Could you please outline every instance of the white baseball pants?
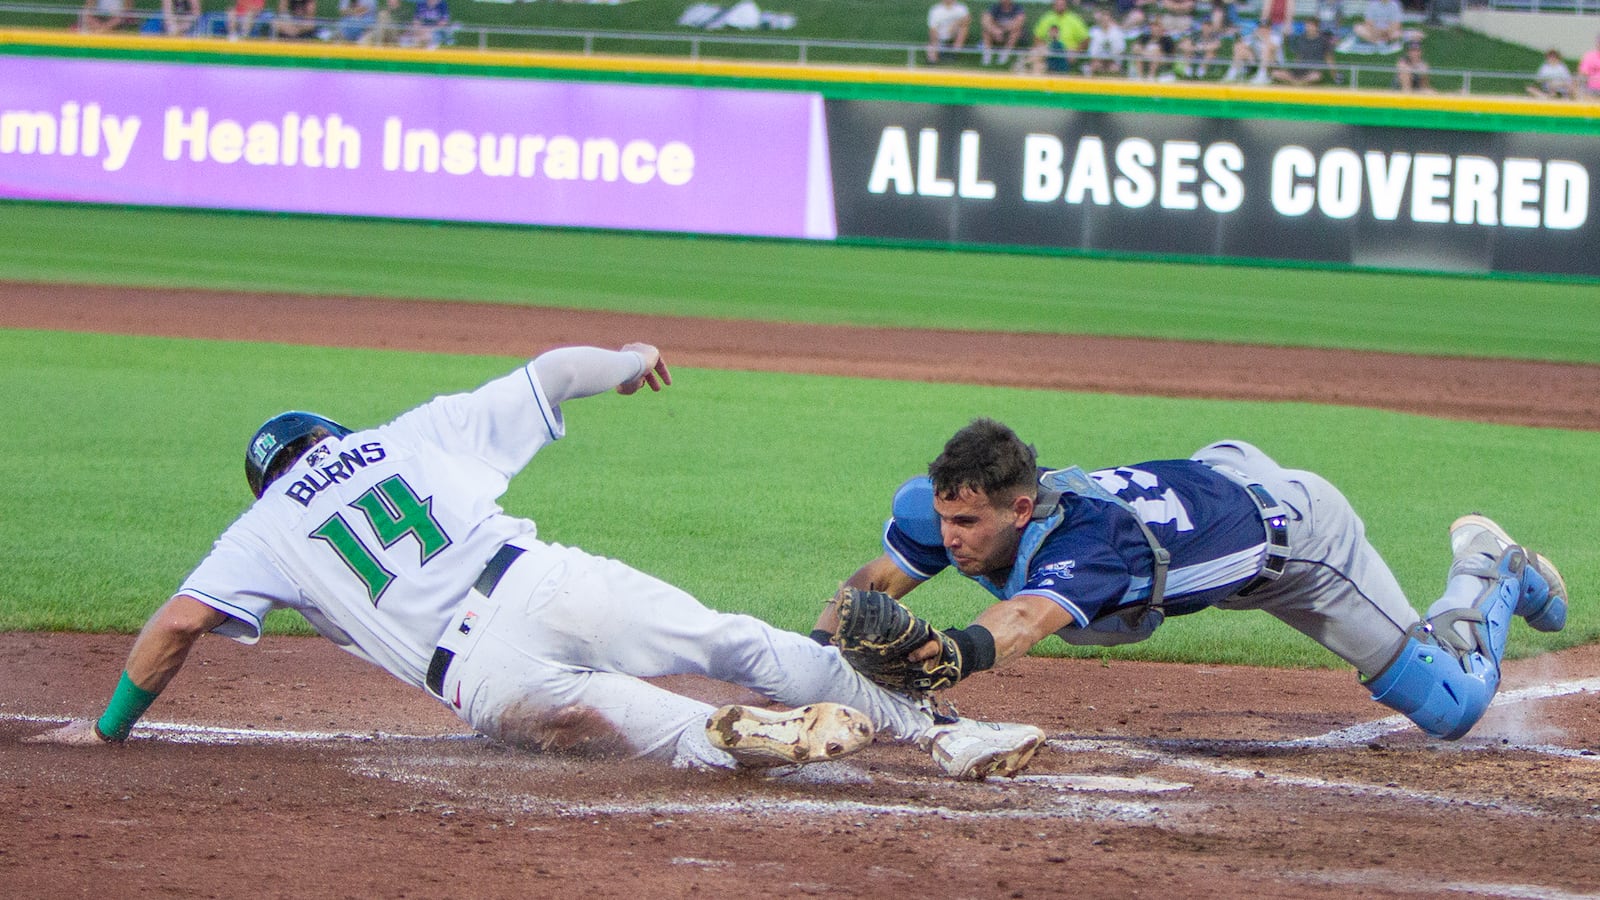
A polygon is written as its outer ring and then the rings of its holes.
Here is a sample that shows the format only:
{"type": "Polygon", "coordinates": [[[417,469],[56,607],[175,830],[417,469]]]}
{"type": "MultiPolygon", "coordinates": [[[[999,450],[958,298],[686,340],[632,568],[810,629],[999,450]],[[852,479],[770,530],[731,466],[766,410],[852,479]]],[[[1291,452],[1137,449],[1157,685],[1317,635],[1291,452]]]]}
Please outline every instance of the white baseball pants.
{"type": "Polygon", "coordinates": [[[882,736],[910,740],[932,725],[932,717],[910,698],[878,688],[845,663],[835,648],[820,646],[805,636],[777,629],[753,617],[713,612],[682,590],[616,561],[557,544],[518,539],[525,552],[513,562],[489,597],[471,590],[439,643],[456,654],[442,682],[442,699],[475,730],[513,745],[657,759],[677,766],[728,768],[736,764],[728,754],[709,745],[704,727],[712,706],[641,681],[652,676],[696,674],[746,687],[789,707],[830,700],[866,712],[882,736]]]}

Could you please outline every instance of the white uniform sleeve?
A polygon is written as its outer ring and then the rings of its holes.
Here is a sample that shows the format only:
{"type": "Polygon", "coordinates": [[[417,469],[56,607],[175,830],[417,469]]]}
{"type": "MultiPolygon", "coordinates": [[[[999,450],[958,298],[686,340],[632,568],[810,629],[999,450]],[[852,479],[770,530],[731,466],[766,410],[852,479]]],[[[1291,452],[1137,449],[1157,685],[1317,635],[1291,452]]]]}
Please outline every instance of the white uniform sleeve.
{"type": "Polygon", "coordinates": [[[643,357],[631,351],[611,351],[588,347],[574,347],[550,351],[522,367],[471,392],[440,397],[400,417],[392,425],[411,429],[450,454],[478,459],[508,479],[525,467],[539,449],[564,435],[564,422],[559,405],[563,401],[606,391],[643,373],[643,357]]]}
{"type": "Polygon", "coordinates": [[[274,608],[297,608],[300,604],[300,591],[261,555],[253,553],[225,533],[210,553],[189,576],[176,593],[190,596],[230,617],[213,631],[244,644],[254,644],[260,639],[263,618],[274,608]]]}
{"type": "Polygon", "coordinates": [[[463,459],[476,459],[507,481],[525,467],[539,449],[564,435],[564,423],[558,407],[547,399],[531,362],[468,393],[441,396],[406,413],[378,431],[408,433],[443,450],[446,454],[463,459]]]}
{"type": "Polygon", "coordinates": [[[532,361],[532,365],[550,403],[557,406],[566,400],[592,396],[612,389],[645,374],[645,357],[632,351],[612,351],[594,347],[566,347],[548,351],[532,361]]]}

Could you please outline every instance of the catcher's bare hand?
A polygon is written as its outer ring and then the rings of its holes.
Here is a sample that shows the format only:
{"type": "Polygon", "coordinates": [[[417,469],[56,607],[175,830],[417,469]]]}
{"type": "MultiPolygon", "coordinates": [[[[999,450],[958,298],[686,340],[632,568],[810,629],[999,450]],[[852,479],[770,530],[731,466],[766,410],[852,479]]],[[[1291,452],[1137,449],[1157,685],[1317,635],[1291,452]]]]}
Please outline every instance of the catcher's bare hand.
{"type": "Polygon", "coordinates": [[[63,726],[22,740],[27,743],[44,743],[71,746],[98,746],[109,743],[100,736],[95,727],[96,723],[95,719],[76,719],[63,726]]]}
{"type": "Polygon", "coordinates": [[[943,651],[943,645],[937,639],[931,639],[908,654],[908,658],[911,662],[918,663],[926,662],[940,657],[943,651]]]}
{"type": "Polygon", "coordinates": [[[619,385],[617,389],[619,394],[629,395],[637,391],[643,386],[648,385],[652,391],[658,392],[665,386],[671,384],[670,372],[658,349],[652,345],[640,342],[633,342],[623,345],[621,351],[633,351],[643,357],[645,364],[644,373],[639,377],[619,385]]]}

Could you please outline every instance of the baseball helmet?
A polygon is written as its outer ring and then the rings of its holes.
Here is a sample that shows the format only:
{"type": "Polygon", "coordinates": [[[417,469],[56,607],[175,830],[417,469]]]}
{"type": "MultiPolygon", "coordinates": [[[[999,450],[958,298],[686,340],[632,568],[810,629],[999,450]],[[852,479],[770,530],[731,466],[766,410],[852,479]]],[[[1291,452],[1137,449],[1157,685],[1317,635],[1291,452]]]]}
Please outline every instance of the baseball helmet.
{"type": "MultiPolygon", "coordinates": [[[[268,476],[296,443],[320,430],[338,438],[350,434],[351,430],[323,416],[303,411],[288,411],[270,418],[255,432],[247,447],[245,464],[247,481],[255,497],[260,498],[272,479],[268,476]]],[[[287,461],[297,458],[300,453],[296,452],[287,461]]],[[[304,450],[305,444],[297,449],[304,450]]]]}

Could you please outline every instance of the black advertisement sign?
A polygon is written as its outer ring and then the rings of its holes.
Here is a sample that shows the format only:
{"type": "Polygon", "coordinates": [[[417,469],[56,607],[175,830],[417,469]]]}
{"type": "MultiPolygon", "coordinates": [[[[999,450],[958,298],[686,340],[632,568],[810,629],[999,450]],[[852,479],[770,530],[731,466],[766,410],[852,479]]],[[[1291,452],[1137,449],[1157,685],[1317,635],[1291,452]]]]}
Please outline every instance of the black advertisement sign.
{"type": "Polygon", "coordinates": [[[828,100],[828,130],[839,236],[1303,261],[1436,271],[1549,273],[1600,276],[1600,228],[1595,221],[1600,142],[1589,136],[1379,127],[1330,122],[1237,119],[1009,106],[955,106],[891,102],[828,100]]]}

